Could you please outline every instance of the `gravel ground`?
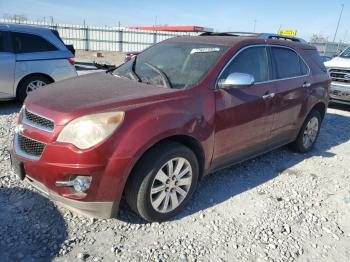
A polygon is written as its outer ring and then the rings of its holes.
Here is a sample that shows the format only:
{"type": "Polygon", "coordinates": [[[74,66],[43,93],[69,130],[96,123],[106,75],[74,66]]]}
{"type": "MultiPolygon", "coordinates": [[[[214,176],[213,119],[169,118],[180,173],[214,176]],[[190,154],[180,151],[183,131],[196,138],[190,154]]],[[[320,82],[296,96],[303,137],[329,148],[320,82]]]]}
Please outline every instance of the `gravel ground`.
{"type": "Polygon", "coordinates": [[[130,211],[126,204],[122,203],[118,219],[101,220],[82,217],[74,214],[44,198],[35,189],[21,183],[10,170],[8,149],[11,141],[15,118],[20,106],[12,102],[1,102],[0,107],[0,261],[7,261],[159,261],[350,261],[350,114],[350,108],[330,108],[314,151],[306,154],[296,154],[285,148],[277,150],[234,167],[228,168],[204,178],[188,208],[171,222],[146,224],[130,211]]]}

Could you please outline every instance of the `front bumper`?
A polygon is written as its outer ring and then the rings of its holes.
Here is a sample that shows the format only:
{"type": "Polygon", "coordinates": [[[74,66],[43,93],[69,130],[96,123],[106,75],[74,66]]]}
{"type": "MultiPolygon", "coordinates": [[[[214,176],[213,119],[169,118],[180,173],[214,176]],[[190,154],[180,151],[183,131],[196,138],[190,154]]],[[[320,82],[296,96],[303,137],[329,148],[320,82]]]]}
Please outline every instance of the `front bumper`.
{"type": "Polygon", "coordinates": [[[79,201],[67,198],[61,196],[55,192],[49,189],[43,184],[33,179],[28,176],[23,180],[35,188],[44,195],[48,197],[59,204],[73,211],[87,216],[103,218],[107,218],[116,217],[118,209],[118,204],[115,202],[87,202],[79,201]]]}
{"type": "Polygon", "coordinates": [[[343,84],[332,82],[330,88],[330,102],[332,102],[350,105],[350,85],[348,84],[343,84]]]}
{"type": "Polygon", "coordinates": [[[24,169],[22,177],[28,183],[37,189],[44,195],[76,212],[89,216],[103,218],[111,218],[117,215],[119,204],[124,188],[125,182],[132,163],[132,158],[124,158],[110,157],[111,148],[99,149],[94,149],[89,151],[83,152],[71,145],[53,142],[47,143],[41,156],[37,159],[29,158],[18,150],[18,146],[16,143],[17,136],[15,136],[14,146],[14,150],[11,155],[12,160],[16,158],[18,161],[11,162],[19,162],[23,165],[24,169]],[[85,193],[76,193],[72,187],[64,187],[56,186],[56,181],[69,181],[72,175],[90,175],[92,179],[90,188],[85,193]]]}

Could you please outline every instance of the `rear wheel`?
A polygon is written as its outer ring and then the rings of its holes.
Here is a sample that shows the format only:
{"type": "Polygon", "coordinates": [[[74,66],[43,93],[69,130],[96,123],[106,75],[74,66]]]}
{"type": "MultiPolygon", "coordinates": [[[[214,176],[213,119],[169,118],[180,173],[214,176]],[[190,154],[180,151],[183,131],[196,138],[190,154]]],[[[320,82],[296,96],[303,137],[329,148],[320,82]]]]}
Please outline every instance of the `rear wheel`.
{"type": "Polygon", "coordinates": [[[52,82],[53,81],[49,78],[45,76],[41,75],[33,75],[28,77],[27,77],[21,81],[18,87],[17,92],[17,99],[23,103],[28,94],[52,82]]]}
{"type": "Polygon", "coordinates": [[[161,221],[166,220],[175,215],[186,206],[196,188],[198,177],[199,168],[197,159],[195,155],[190,149],[183,145],[175,142],[165,142],[150,150],[140,161],[137,165],[126,186],[126,199],[130,207],[137,213],[146,220],[151,221],[161,221]]]}
{"type": "Polygon", "coordinates": [[[321,115],[318,110],[313,110],[306,119],[299,133],[297,138],[292,144],[292,146],[296,151],[301,152],[306,152],[310,151],[313,147],[318,137],[320,129],[321,123],[321,115]]]}

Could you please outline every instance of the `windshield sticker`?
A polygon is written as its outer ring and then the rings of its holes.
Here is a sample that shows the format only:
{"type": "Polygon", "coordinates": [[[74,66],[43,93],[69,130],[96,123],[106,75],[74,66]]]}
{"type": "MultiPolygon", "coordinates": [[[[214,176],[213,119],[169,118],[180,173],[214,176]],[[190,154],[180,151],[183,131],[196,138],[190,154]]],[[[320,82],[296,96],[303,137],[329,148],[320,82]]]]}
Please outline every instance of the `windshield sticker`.
{"type": "Polygon", "coordinates": [[[200,53],[215,52],[219,52],[220,50],[220,48],[195,48],[197,49],[192,49],[190,53],[191,54],[200,53]]]}

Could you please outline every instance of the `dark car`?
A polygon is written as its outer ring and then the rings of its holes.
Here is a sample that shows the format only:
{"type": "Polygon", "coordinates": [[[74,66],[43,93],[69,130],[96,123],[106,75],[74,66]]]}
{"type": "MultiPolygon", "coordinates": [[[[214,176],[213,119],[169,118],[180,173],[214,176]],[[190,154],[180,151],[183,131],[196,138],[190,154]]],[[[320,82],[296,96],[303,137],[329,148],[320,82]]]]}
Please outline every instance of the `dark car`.
{"type": "Polygon", "coordinates": [[[227,34],[190,37],[178,37],[156,44],[110,73],[97,73],[53,84],[36,92],[26,100],[20,114],[14,140],[14,153],[11,157],[12,164],[19,176],[50,197],[77,211],[93,216],[110,217],[115,215],[123,194],[133,210],[148,221],[160,221],[168,219],[180,211],[189,201],[202,177],[217,170],[259,155],[289,143],[296,151],[305,152],[311,150],[316,140],[327,109],[330,79],[315,47],[292,38],[279,41],[278,36],[265,34],[243,37],[227,34]]]}

